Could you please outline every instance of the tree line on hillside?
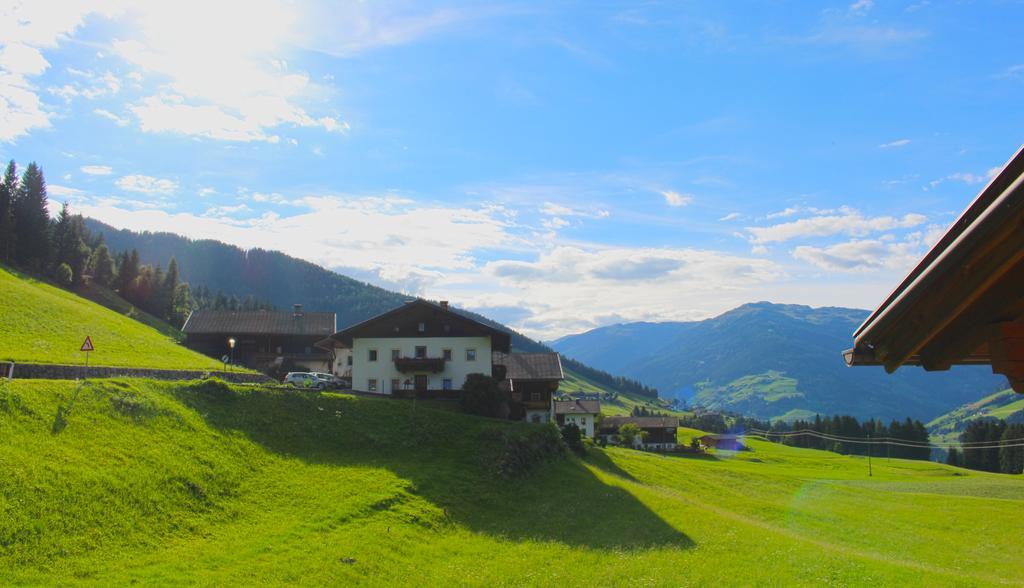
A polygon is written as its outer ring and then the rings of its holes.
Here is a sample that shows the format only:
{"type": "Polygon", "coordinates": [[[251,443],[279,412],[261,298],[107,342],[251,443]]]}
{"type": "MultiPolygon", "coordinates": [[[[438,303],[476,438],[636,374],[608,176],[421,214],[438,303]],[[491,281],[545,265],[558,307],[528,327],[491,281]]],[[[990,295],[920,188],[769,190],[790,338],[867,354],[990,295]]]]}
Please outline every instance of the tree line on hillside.
{"type": "Polygon", "coordinates": [[[888,426],[883,421],[872,419],[861,422],[855,417],[847,415],[824,416],[816,415],[813,420],[797,420],[790,422],[779,420],[774,423],[732,413],[700,411],[680,418],[680,426],[715,433],[743,434],[748,431],[770,431],[765,437],[770,441],[777,442],[796,447],[824,450],[851,455],[872,455],[924,460],[930,459],[929,433],[921,422],[907,418],[903,421],[892,420],[888,426]],[[886,439],[891,439],[892,443],[878,443],[886,439]],[[868,445],[869,438],[875,445],[868,445]],[[783,434],[801,432],[802,434],[783,434]]]}
{"type": "Polygon", "coordinates": [[[87,282],[110,289],[140,309],[180,327],[193,309],[204,308],[235,310],[272,309],[269,303],[247,296],[243,299],[201,286],[193,292],[188,283],[181,279],[178,261],[171,255],[166,270],[161,266],[142,263],[138,250],[132,249],[112,254],[102,233],[95,234],[86,227],[84,217],[72,213],[68,204],[64,203],[55,218],[50,217],[46,183],[43,171],[35,162],[29,164],[19,178],[16,161],[11,160],[0,184],[0,261],[38,276],[47,277],[65,288],[83,287],[87,282]]]}
{"type": "Polygon", "coordinates": [[[929,460],[931,455],[930,435],[922,422],[908,417],[903,421],[893,420],[887,425],[880,420],[872,419],[861,422],[855,417],[848,415],[825,416],[815,415],[814,421],[798,420],[788,423],[778,420],[770,430],[780,433],[788,431],[812,431],[818,435],[808,434],[769,438],[791,446],[826,450],[842,454],[883,456],[908,459],[929,460]],[[829,439],[824,436],[850,438],[855,440],[843,440],[829,439]],[[892,439],[891,443],[878,444],[882,439],[892,439]],[[867,443],[869,437],[875,445],[867,443]]]}
{"type": "Polygon", "coordinates": [[[562,356],[563,365],[593,382],[611,387],[621,392],[649,398],[658,398],[658,390],[652,387],[647,386],[638,381],[620,376],[615,376],[607,372],[594,368],[570,358],[562,356]]]}
{"type": "Polygon", "coordinates": [[[947,455],[947,464],[966,468],[997,473],[1018,474],[1024,473],[1024,445],[1024,440],[1024,424],[1019,423],[1009,424],[1005,420],[988,418],[971,421],[961,435],[962,449],[951,448],[947,455]],[[968,444],[979,444],[975,448],[968,444]]]}

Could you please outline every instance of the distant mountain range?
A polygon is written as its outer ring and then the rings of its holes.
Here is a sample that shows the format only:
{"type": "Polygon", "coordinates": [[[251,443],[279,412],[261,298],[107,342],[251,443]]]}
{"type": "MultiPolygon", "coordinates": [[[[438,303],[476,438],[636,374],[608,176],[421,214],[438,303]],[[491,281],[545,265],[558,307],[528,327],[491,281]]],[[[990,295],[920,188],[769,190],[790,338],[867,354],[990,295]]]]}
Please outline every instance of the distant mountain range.
{"type": "Polygon", "coordinates": [[[708,320],[694,322],[636,323],[614,325],[559,339],[549,344],[561,354],[658,388],[662,397],[678,397],[709,408],[734,411],[762,418],[785,419],[822,414],[849,414],[861,418],[902,418],[909,416],[926,421],[964,404],[1006,387],[1006,379],[992,374],[988,367],[958,367],[946,372],[928,372],[908,366],[889,376],[880,368],[848,368],[842,360],[841,351],[852,346],[852,333],[869,314],[867,310],[843,308],[817,308],[761,302],[744,305],[708,320]]]}
{"type": "MultiPolygon", "coordinates": [[[[143,264],[166,266],[172,255],[177,259],[183,281],[242,298],[250,296],[283,309],[290,309],[293,304],[302,303],[307,310],[335,312],[339,329],[347,327],[402,305],[413,297],[365,283],[276,251],[260,249],[246,250],[214,240],[195,240],[171,233],[136,232],[112,227],[94,219],[85,218],[86,227],[94,234],[102,233],[109,249],[113,252],[137,249],[143,264]]],[[[567,358],[563,358],[563,367],[611,391],[647,397],[656,397],[656,391],[567,358]]],[[[453,306],[453,310],[509,333],[515,350],[525,352],[546,352],[550,348],[482,315],[453,306]]]]}

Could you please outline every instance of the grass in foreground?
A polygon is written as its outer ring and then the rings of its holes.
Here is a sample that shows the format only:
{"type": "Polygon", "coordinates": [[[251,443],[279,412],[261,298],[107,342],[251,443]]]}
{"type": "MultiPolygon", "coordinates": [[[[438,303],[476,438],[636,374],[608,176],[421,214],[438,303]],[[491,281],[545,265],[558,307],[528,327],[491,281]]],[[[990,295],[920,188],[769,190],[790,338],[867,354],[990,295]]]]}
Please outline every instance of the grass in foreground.
{"type": "Polygon", "coordinates": [[[507,482],[492,475],[494,441],[480,435],[486,428],[518,432],[541,426],[477,419],[401,401],[264,389],[129,380],[96,382],[77,391],[73,382],[22,381],[0,384],[0,532],[0,584],[263,584],[668,586],[707,585],[992,585],[1020,583],[1024,573],[1019,554],[1024,533],[1024,481],[1015,477],[971,472],[924,462],[876,459],[871,479],[864,459],[754,441],[754,452],[698,458],[666,457],[620,449],[592,450],[585,462],[569,458],[545,464],[524,477],[507,482]]]}
{"type": "Polygon", "coordinates": [[[134,320],[69,292],[0,267],[0,361],[9,360],[21,362],[57,364],[84,364],[84,355],[79,349],[86,336],[90,336],[96,348],[90,355],[90,365],[101,366],[183,369],[221,369],[221,363],[179,345],[172,338],[134,320]]]}

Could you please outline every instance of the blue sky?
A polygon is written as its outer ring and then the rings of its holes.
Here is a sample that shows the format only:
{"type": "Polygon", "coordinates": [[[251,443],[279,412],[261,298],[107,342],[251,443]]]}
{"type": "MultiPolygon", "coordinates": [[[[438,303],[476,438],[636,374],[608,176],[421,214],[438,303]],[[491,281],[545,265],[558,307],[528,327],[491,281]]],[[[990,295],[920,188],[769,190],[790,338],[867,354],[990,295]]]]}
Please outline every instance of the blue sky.
{"type": "Polygon", "coordinates": [[[594,3],[317,3],[298,1],[136,3],[0,2],[0,156],[43,165],[52,200],[119,227],[171,232],[281,250],[378,285],[469,306],[544,340],[615,321],[702,319],[752,300],[873,308],[1022,143],[1024,58],[1019,32],[1024,12],[1021,2],[932,2],[594,3]]]}

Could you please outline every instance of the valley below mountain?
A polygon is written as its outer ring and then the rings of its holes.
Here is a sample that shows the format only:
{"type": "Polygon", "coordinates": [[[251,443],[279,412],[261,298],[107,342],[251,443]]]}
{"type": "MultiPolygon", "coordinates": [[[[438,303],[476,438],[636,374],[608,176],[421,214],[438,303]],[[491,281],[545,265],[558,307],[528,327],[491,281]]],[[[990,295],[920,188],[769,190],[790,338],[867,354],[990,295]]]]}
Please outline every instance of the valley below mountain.
{"type": "Polygon", "coordinates": [[[708,409],[732,411],[760,418],[788,420],[820,414],[848,414],[861,418],[901,419],[908,416],[926,421],[1006,387],[1006,378],[992,374],[988,367],[955,367],[947,372],[930,372],[907,366],[888,376],[882,368],[846,367],[840,352],[852,346],[852,334],[869,314],[867,310],[832,307],[820,308],[759,302],[744,305],[708,320],[689,322],[631,323],[608,326],[551,341],[551,346],[562,354],[596,367],[632,378],[658,389],[662,397],[677,398],[708,409]]]}

